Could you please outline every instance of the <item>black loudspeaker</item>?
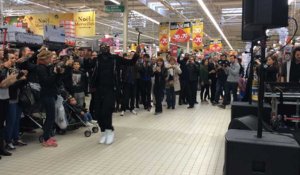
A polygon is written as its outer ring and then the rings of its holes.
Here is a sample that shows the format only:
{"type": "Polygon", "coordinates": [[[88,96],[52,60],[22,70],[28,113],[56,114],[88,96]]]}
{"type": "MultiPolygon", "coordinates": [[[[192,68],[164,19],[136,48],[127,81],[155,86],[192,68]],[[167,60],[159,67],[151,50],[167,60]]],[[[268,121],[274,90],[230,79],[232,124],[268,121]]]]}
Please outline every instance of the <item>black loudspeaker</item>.
{"type": "MultiPolygon", "coordinates": [[[[244,117],[242,116],[252,115],[257,116],[258,112],[258,104],[254,102],[251,104],[250,104],[247,102],[234,102],[232,103],[231,112],[231,120],[233,120],[235,118],[244,117]]],[[[269,123],[271,116],[271,107],[269,104],[265,103],[264,106],[264,114],[263,121],[266,121],[264,122],[269,123]]]]}
{"type": "Polygon", "coordinates": [[[229,125],[229,128],[227,129],[232,129],[249,130],[256,131],[257,129],[258,121],[256,116],[251,115],[249,116],[242,117],[240,118],[236,118],[231,121],[229,125]]]}
{"type": "Polygon", "coordinates": [[[243,27],[248,30],[261,31],[259,30],[264,29],[284,27],[288,26],[288,0],[243,0],[243,21],[244,25],[243,27]]]}
{"type": "Polygon", "coordinates": [[[225,156],[224,175],[300,175],[300,148],[297,142],[293,138],[285,136],[268,133],[263,132],[263,137],[260,139],[256,137],[256,131],[236,130],[230,130],[226,133],[225,140],[225,156]]]}
{"type": "MultiPolygon", "coordinates": [[[[251,15],[247,14],[247,12],[246,8],[243,8],[242,13],[243,14],[242,17],[242,30],[241,28],[242,34],[242,40],[248,42],[246,41],[251,41],[249,42],[255,41],[261,39],[266,35],[264,30],[263,29],[263,28],[255,30],[250,30],[244,27],[245,26],[246,18],[251,18],[251,15]]],[[[243,3],[248,3],[250,2],[243,1],[243,3]]],[[[242,5],[245,6],[245,4],[242,5]]]]}

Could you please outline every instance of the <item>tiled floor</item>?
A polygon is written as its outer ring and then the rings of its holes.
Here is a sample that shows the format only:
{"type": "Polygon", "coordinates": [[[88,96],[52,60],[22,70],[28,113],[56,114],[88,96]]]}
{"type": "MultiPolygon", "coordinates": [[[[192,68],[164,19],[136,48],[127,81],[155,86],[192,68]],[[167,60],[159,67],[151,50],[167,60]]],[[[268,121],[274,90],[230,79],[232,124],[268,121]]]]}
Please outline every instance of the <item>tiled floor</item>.
{"type": "Polygon", "coordinates": [[[43,148],[37,141],[38,134],[26,134],[23,139],[29,142],[28,146],[20,148],[13,152],[13,156],[8,158],[7,157],[0,159],[0,175],[16,175],[20,174],[33,175],[123,175],[146,175],[150,174],[165,175],[222,175],[224,159],[224,136],[228,126],[230,118],[230,109],[223,110],[209,105],[197,105],[195,109],[186,110],[186,106],[181,106],[174,110],[168,110],[164,109],[164,113],[159,116],[154,116],[153,112],[139,111],[137,116],[128,114],[121,118],[118,113],[114,115],[114,124],[116,131],[116,142],[110,146],[102,145],[98,144],[99,133],[87,138],[83,136],[84,128],[69,132],[63,136],[57,136],[59,147],[55,148],[43,148]]]}

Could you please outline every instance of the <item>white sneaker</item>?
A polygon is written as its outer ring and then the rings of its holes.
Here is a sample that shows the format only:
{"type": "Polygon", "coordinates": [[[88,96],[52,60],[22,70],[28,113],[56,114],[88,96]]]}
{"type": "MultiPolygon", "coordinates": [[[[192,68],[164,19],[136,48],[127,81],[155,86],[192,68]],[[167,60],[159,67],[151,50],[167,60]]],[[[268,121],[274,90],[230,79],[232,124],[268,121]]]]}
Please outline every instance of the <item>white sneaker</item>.
{"type": "Polygon", "coordinates": [[[125,112],[126,111],[122,111],[120,115],[120,116],[124,116],[125,112]]]}
{"type": "Polygon", "coordinates": [[[99,123],[95,120],[91,120],[90,123],[95,124],[99,123]]]}
{"type": "Polygon", "coordinates": [[[114,141],[114,131],[110,130],[105,130],[106,136],[106,144],[109,145],[113,143],[114,141]]]}
{"type": "Polygon", "coordinates": [[[137,115],[137,112],[135,110],[131,110],[131,113],[135,115],[137,115]]]}
{"type": "Polygon", "coordinates": [[[85,122],[86,127],[91,127],[95,125],[89,122],[85,122]]]}
{"type": "Polygon", "coordinates": [[[100,144],[104,144],[105,143],[107,138],[106,133],[107,132],[101,132],[101,136],[99,142],[100,144]]]}

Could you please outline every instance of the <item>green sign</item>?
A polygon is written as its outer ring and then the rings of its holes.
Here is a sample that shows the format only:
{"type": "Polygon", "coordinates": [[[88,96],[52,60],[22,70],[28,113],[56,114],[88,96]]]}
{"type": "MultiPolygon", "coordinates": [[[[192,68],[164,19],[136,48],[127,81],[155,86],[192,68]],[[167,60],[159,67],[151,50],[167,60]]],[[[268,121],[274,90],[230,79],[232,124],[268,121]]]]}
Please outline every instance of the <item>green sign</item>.
{"type": "Polygon", "coordinates": [[[124,6],[122,5],[106,5],[105,8],[105,12],[111,13],[116,12],[124,12],[124,6]]]}

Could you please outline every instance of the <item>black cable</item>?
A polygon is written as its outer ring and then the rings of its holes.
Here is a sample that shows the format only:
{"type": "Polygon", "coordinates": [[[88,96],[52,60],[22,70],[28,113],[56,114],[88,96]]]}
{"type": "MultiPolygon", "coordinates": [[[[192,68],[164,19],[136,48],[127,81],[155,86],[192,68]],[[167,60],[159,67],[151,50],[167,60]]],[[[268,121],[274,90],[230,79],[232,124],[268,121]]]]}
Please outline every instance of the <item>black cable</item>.
{"type": "MultiPolygon", "coordinates": [[[[290,44],[291,42],[295,37],[297,33],[298,29],[298,24],[297,20],[293,17],[290,17],[287,19],[292,20],[293,20],[295,24],[296,28],[292,37],[286,44],[279,49],[279,51],[283,50],[286,46],[290,44]]],[[[276,52],[273,52],[273,53],[267,56],[266,58],[273,56],[276,52]]]]}

